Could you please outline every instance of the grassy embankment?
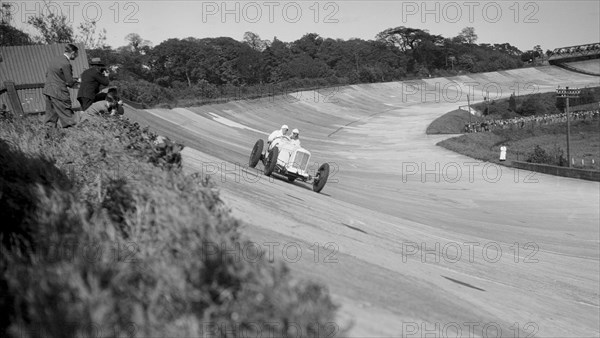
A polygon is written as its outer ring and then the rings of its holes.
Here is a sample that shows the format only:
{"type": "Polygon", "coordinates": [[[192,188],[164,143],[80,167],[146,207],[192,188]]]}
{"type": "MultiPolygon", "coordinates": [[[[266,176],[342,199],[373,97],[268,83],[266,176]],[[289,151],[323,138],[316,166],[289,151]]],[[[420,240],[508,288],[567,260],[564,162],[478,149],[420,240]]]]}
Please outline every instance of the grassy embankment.
{"type": "MultiPolygon", "coordinates": [[[[461,154],[484,161],[499,163],[500,147],[503,145],[507,147],[507,161],[515,160],[526,161],[532,156],[536,146],[540,146],[548,156],[551,164],[558,165],[562,155],[566,160],[566,123],[549,125],[533,128],[516,129],[512,130],[508,129],[477,133],[471,133],[458,136],[439,142],[438,145],[461,154]]],[[[575,168],[600,170],[600,120],[593,121],[578,121],[571,124],[571,157],[575,158],[575,168]],[[585,165],[580,164],[583,158],[585,165]],[[593,158],[595,163],[590,163],[593,158]]]]}
{"type": "Polygon", "coordinates": [[[239,233],[240,222],[231,217],[210,180],[196,175],[184,175],[180,168],[180,158],[176,145],[153,146],[154,135],[126,122],[115,119],[96,119],[85,126],[47,132],[35,117],[22,120],[0,122],[0,207],[2,255],[0,259],[0,311],[4,314],[0,324],[0,337],[75,336],[201,337],[206,334],[214,336],[256,336],[268,331],[274,336],[294,335],[311,336],[331,335],[336,309],[326,289],[321,285],[294,279],[285,265],[231,254],[235,248],[245,248],[249,242],[239,233]]]}
{"type": "Polygon", "coordinates": [[[426,129],[426,134],[430,135],[433,134],[460,134],[464,132],[464,128],[467,123],[472,122],[479,122],[483,120],[483,119],[477,116],[473,115],[469,118],[469,113],[465,110],[458,109],[447,113],[433,121],[426,129]]]}
{"type": "MultiPolygon", "coordinates": [[[[566,161],[566,122],[532,127],[528,124],[523,130],[514,125],[512,129],[495,130],[490,132],[470,133],[455,137],[442,141],[438,145],[467,156],[489,162],[499,162],[500,146],[505,145],[507,149],[507,160],[516,160],[527,161],[533,154],[537,145],[547,154],[546,163],[557,165],[566,161]],[[561,161],[561,156],[565,158],[561,161]]],[[[575,161],[574,167],[579,168],[600,170],[600,130],[599,121],[588,120],[571,122],[571,156],[575,161]]],[[[437,119],[428,126],[426,134],[462,134],[465,124],[469,122],[469,114],[463,110],[454,110],[437,119]]],[[[508,110],[508,100],[501,100],[496,102],[495,114],[486,118],[495,118],[520,116],[513,112],[508,110]]],[[[554,92],[538,96],[542,105],[547,106],[549,112],[555,99],[554,92]]],[[[470,116],[473,122],[482,121],[482,117],[470,116]]],[[[479,104],[473,106],[481,110],[483,105],[479,104]]]]}

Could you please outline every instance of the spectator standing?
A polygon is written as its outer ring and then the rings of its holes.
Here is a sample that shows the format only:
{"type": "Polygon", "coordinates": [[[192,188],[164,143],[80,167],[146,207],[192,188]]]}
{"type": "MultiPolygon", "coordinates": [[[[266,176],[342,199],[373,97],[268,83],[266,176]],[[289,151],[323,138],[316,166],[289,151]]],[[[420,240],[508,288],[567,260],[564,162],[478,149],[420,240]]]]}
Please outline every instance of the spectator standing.
{"type": "Polygon", "coordinates": [[[58,56],[51,60],[46,72],[46,76],[45,85],[42,92],[45,97],[46,103],[46,111],[44,119],[45,126],[56,127],[59,120],[61,126],[64,128],[76,124],[76,118],[72,109],[72,103],[68,88],[72,88],[78,83],[78,79],[73,77],[72,68],[70,61],[75,60],[78,55],[78,47],[72,44],[67,44],[63,55],[58,56]]]}
{"type": "Polygon", "coordinates": [[[96,96],[100,91],[100,86],[108,86],[109,84],[108,72],[106,69],[106,65],[102,62],[100,58],[92,58],[89,69],[85,70],[81,75],[81,82],[77,97],[77,99],[81,106],[81,110],[85,111],[92,103],[96,101],[96,96]]]}

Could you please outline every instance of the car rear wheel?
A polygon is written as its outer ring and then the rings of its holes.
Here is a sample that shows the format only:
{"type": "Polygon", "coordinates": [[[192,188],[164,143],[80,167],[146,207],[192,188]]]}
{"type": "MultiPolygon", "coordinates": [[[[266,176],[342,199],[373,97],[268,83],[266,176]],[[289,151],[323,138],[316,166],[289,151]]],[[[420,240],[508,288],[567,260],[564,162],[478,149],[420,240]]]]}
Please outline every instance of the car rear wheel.
{"type": "Polygon", "coordinates": [[[326,183],[328,178],[329,172],[329,163],[325,163],[320,166],[318,170],[315,178],[313,182],[313,191],[318,192],[322,190],[326,183]]]}
{"type": "Polygon", "coordinates": [[[273,147],[273,149],[269,152],[265,166],[264,172],[266,176],[270,176],[273,172],[275,169],[277,162],[278,155],[279,151],[277,147],[273,147]]]}
{"type": "Polygon", "coordinates": [[[288,182],[293,183],[295,181],[296,177],[292,176],[288,176],[287,178],[288,182]]]}
{"type": "Polygon", "coordinates": [[[264,143],[262,139],[258,139],[260,140],[257,140],[254,146],[250,155],[249,164],[250,167],[253,168],[258,164],[263,149],[264,143]]]}

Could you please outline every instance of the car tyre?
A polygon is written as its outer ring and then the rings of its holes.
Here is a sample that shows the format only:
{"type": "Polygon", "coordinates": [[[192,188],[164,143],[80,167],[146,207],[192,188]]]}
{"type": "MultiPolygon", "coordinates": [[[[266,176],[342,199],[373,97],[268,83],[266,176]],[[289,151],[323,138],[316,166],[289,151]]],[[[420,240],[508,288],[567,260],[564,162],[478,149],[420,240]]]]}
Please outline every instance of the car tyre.
{"type": "Polygon", "coordinates": [[[265,163],[265,167],[264,172],[266,176],[270,176],[273,172],[275,169],[277,162],[278,155],[279,151],[277,147],[273,147],[273,148],[269,153],[267,159],[265,163]]]}
{"type": "Polygon", "coordinates": [[[288,176],[287,179],[289,183],[293,183],[295,181],[296,177],[292,176],[288,176]]]}
{"type": "Polygon", "coordinates": [[[260,140],[257,140],[254,146],[250,155],[249,164],[250,167],[253,168],[257,165],[260,159],[262,152],[264,144],[263,139],[258,139],[260,140]]]}
{"type": "Polygon", "coordinates": [[[327,181],[329,174],[330,168],[328,163],[323,163],[319,168],[317,172],[317,174],[313,182],[313,191],[317,192],[317,193],[321,191],[325,185],[327,181]]]}

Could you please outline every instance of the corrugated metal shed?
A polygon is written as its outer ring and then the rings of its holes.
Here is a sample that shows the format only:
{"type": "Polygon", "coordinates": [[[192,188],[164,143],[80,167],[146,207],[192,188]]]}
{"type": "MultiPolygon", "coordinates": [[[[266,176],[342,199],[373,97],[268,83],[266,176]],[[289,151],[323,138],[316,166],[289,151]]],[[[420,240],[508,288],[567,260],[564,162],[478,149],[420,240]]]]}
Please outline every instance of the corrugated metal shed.
{"type": "MultiPolygon", "coordinates": [[[[19,46],[0,46],[0,89],[4,88],[4,81],[14,81],[15,85],[42,84],[45,82],[45,73],[50,61],[56,56],[64,53],[65,44],[19,46]]],[[[42,88],[28,89],[18,90],[18,94],[20,98],[24,111],[29,113],[45,111],[45,100],[42,94],[42,88]]],[[[71,61],[74,76],[79,77],[82,72],[89,67],[85,46],[82,44],[75,44],[79,49],[79,55],[75,60],[71,61]]],[[[79,104],[76,99],[77,89],[70,89],[72,102],[74,108],[79,108],[79,104]]],[[[3,103],[10,107],[6,93],[0,95],[0,105],[3,103]]]]}

